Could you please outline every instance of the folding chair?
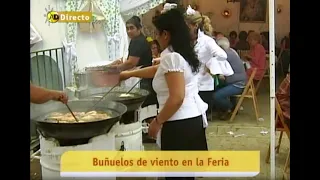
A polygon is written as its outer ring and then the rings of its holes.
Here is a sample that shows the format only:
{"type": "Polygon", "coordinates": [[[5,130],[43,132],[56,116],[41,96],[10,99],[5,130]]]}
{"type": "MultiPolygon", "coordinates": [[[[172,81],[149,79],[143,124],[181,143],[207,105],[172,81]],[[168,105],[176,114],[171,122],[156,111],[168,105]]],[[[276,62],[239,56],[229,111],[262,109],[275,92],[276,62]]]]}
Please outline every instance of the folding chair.
{"type": "Polygon", "coordinates": [[[253,79],[256,73],[257,69],[255,67],[244,89],[242,94],[241,95],[237,95],[233,96],[239,98],[239,100],[233,112],[232,113],[231,117],[229,121],[232,123],[240,107],[241,106],[244,99],[245,98],[249,98],[253,100],[253,104],[257,121],[259,121],[259,114],[258,105],[255,88],[254,86],[253,79]]]}
{"type": "MultiPolygon", "coordinates": [[[[269,55],[266,55],[266,62],[267,60],[266,65],[266,71],[264,73],[263,77],[269,77],[269,55]]],[[[249,50],[238,50],[237,52],[241,59],[243,59],[243,56],[249,53],[249,50]]],[[[263,79],[263,78],[257,82],[256,89],[256,93],[257,93],[263,79]]]]}
{"type": "Polygon", "coordinates": [[[283,178],[281,179],[285,180],[289,180],[290,178],[290,168],[289,170],[290,166],[290,148],[289,150],[285,164],[283,172],[283,178]]]}
{"type": "MultiPolygon", "coordinates": [[[[278,124],[281,126],[277,127],[276,126],[276,131],[280,131],[280,135],[277,147],[276,148],[276,152],[279,153],[281,143],[283,134],[284,131],[286,133],[290,141],[290,130],[286,123],[285,123],[284,119],[283,112],[279,103],[277,99],[275,99],[276,111],[276,124],[280,123],[278,124]]],[[[268,153],[266,159],[266,163],[269,163],[270,159],[270,143],[269,146],[268,153]]]]}

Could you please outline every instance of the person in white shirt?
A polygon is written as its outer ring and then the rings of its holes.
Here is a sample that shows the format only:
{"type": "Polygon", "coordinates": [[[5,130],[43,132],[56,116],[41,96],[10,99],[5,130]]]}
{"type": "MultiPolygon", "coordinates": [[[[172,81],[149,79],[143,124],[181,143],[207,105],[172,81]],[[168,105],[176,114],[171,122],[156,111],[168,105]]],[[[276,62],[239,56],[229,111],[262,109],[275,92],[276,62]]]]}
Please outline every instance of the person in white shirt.
{"type": "Polygon", "coordinates": [[[213,97],[214,85],[215,83],[212,75],[221,75],[225,76],[232,75],[233,71],[230,65],[227,60],[227,54],[222,48],[218,46],[213,38],[206,34],[212,34],[212,28],[207,28],[211,26],[209,21],[204,21],[205,18],[199,12],[194,10],[189,6],[186,12],[185,18],[188,25],[190,29],[191,36],[195,46],[194,48],[198,56],[198,58],[201,63],[198,76],[199,76],[199,94],[202,99],[211,107],[213,102],[213,97]]]}
{"type": "Polygon", "coordinates": [[[122,80],[132,77],[147,78],[153,78],[153,87],[157,95],[160,108],[159,114],[151,123],[149,127],[149,135],[157,139],[159,145],[161,146],[161,150],[207,150],[207,145],[205,131],[207,124],[207,120],[205,115],[208,105],[202,101],[198,93],[198,80],[197,75],[200,65],[200,63],[190,43],[191,39],[188,28],[186,24],[182,13],[178,10],[174,8],[168,10],[162,11],[162,14],[154,18],[153,23],[156,28],[156,37],[163,51],[160,57],[161,59],[159,64],[154,66],[132,71],[124,71],[119,75],[122,80]]]}

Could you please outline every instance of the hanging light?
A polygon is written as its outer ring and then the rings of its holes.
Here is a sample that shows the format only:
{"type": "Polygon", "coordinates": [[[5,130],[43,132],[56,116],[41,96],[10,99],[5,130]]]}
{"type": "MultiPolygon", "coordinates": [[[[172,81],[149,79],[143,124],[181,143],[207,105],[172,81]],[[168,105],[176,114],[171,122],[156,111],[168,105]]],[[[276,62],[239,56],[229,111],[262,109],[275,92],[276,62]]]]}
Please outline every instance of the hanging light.
{"type": "Polygon", "coordinates": [[[222,14],[223,17],[228,18],[231,16],[231,11],[228,9],[224,9],[226,10],[223,10],[221,14],[222,14]]]}

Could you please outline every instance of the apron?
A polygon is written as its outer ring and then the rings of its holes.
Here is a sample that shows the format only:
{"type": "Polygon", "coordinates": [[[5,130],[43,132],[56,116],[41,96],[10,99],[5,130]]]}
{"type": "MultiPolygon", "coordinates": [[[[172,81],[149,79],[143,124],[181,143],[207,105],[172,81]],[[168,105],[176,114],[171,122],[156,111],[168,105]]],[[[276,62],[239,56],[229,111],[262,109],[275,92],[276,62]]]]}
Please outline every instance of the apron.
{"type": "MultiPolygon", "coordinates": [[[[208,104],[205,103],[197,93],[195,96],[194,94],[194,98],[197,105],[198,110],[201,112],[202,116],[203,124],[203,128],[206,128],[208,126],[207,115],[206,117],[206,112],[208,108],[208,104]]],[[[158,133],[156,139],[157,146],[158,145],[161,149],[161,136],[162,126],[158,133]]]]}

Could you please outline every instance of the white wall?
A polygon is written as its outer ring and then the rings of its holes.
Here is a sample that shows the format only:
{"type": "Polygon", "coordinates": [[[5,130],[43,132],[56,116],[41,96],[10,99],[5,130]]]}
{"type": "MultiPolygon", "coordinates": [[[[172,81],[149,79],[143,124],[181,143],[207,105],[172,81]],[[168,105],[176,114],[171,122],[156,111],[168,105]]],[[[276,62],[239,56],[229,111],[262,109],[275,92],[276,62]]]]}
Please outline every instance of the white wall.
{"type": "Polygon", "coordinates": [[[94,34],[90,33],[80,32],[78,31],[77,41],[76,48],[77,46],[78,65],[80,69],[85,67],[85,66],[89,64],[94,63],[101,61],[105,61],[108,60],[108,52],[106,41],[107,43],[105,36],[103,32],[94,33],[94,34]]]}
{"type": "Polygon", "coordinates": [[[65,31],[65,24],[60,23],[56,24],[51,24],[49,27],[49,25],[45,23],[46,19],[44,16],[46,13],[45,7],[46,9],[49,6],[55,10],[59,10],[64,7],[60,5],[64,4],[63,3],[63,1],[47,0],[31,0],[31,22],[35,28],[43,38],[43,41],[34,45],[31,50],[34,51],[48,49],[62,47],[62,40],[64,39],[65,31]]]}
{"type": "MultiPolygon", "coordinates": [[[[31,0],[31,22],[36,29],[42,37],[43,41],[37,44],[32,47],[31,51],[43,50],[48,49],[62,47],[62,42],[66,35],[66,24],[61,23],[53,24],[49,25],[45,23],[45,16],[46,12],[45,8],[48,8],[49,4],[53,10],[58,11],[64,10],[65,1],[61,0],[31,0]]],[[[78,65],[80,69],[85,67],[88,64],[95,63],[101,61],[108,60],[108,53],[107,48],[106,39],[103,32],[95,33],[93,34],[89,33],[85,33],[78,31],[77,39],[76,44],[78,60],[78,65]]]]}

